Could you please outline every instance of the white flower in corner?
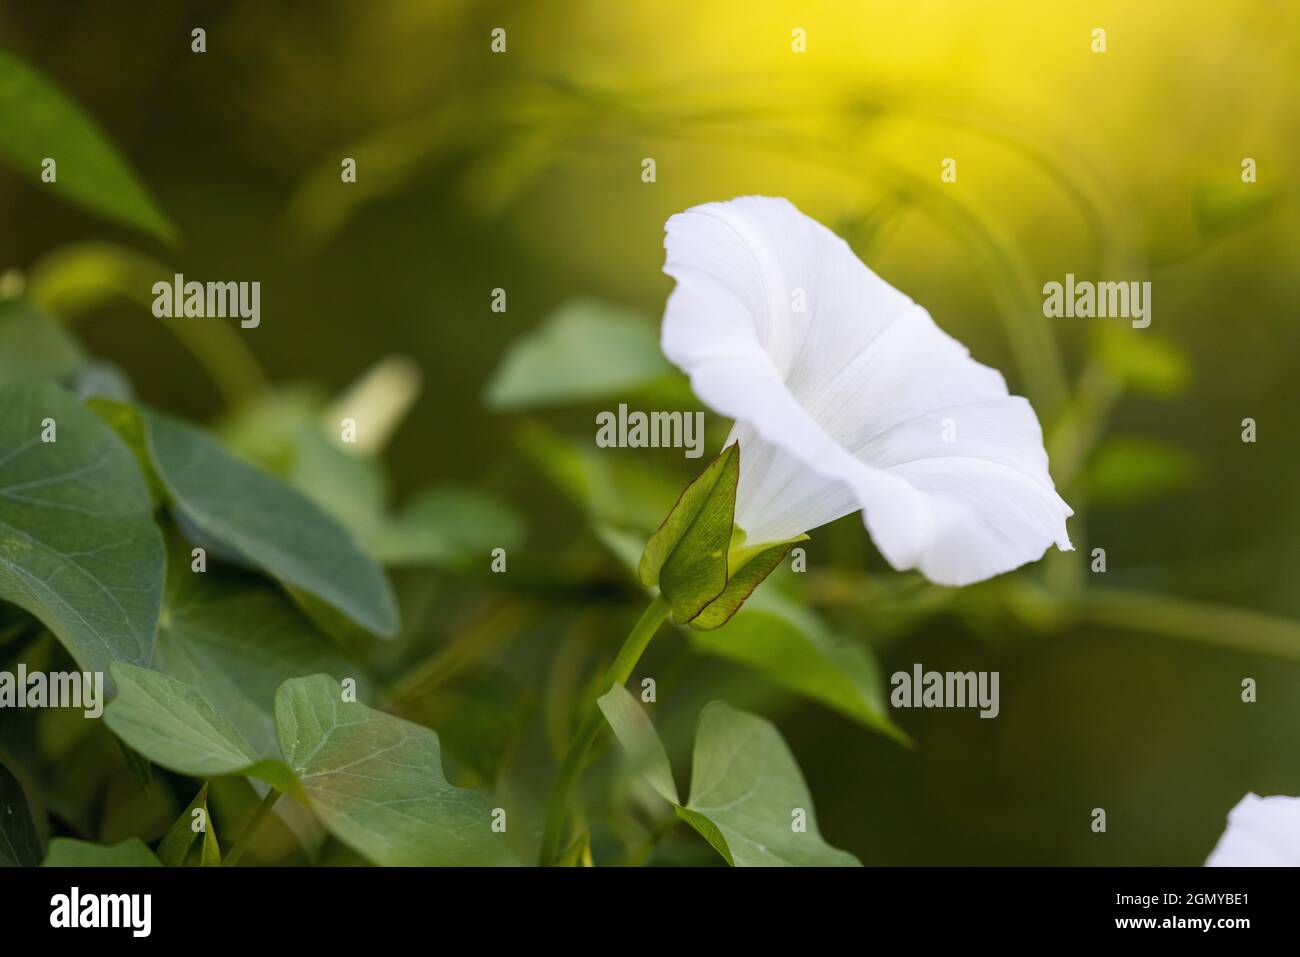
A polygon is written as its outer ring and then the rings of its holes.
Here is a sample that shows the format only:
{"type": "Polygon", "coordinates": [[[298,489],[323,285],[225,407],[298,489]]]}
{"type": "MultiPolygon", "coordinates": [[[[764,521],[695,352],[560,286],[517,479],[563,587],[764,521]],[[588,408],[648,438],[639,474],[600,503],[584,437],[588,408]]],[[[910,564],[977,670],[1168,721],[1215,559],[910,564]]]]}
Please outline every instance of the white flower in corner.
{"type": "Polygon", "coordinates": [[[965,347],[939,329],[925,310],[866,268],[843,240],[783,199],[746,197],[698,206],[668,219],[665,272],[678,282],[667,303],[661,339],[664,353],[688,375],[700,400],[736,422],[731,437],[740,446],[740,475],[734,517],[748,545],[786,540],[858,510],[881,553],[898,570],[916,568],[935,583],[964,586],[1039,559],[1050,545],[1071,549],[1064,521],[1073,512],[1053,488],[1037,416],[1024,398],[1010,396],[1002,375],[972,359],[965,347]]]}
{"type": "Polygon", "coordinates": [[[1300,797],[1278,796],[1261,797],[1249,792],[1229,813],[1227,828],[1206,862],[1206,866],[1300,866],[1300,797]]]}

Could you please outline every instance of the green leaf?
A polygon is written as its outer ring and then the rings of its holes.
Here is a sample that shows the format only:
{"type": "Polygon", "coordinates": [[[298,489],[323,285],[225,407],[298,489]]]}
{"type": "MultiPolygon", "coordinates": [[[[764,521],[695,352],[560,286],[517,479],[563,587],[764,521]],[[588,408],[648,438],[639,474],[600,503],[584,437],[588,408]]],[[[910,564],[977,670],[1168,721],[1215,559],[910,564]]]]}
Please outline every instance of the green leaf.
{"type": "Polygon", "coordinates": [[[537,329],[517,340],[507,354],[486,389],[486,401],[490,408],[511,410],[620,395],[677,374],[661,353],[653,323],[632,310],[593,300],[577,300],[564,304],[545,318],[537,329]]]}
{"type": "MultiPolygon", "coordinates": [[[[345,526],[375,559],[388,566],[462,567],[485,558],[493,547],[513,548],[522,538],[523,524],[517,513],[496,500],[472,488],[434,487],[418,493],[395,517],[387,514],[388,480],[378,461],[339,445],[321,430],[318,401],[304,392],[267,395],[224,425],[221,432],[240,452],[271,469],[345,526]]],[[[361,391],[358,406],[383,405],[382,396],[367,395],[382,385],[383,364],[352,391],[361,391]]],[[[397,410],[371,412],[371,419],[381,419],[397,410]]],[[[349,407],[348,398],[338,402],[340,411],[349,407]]]]}
{"type": "Polygon", "coordinates": [[[701,835],[726,862],[730,866],[752,866],[744,862],[738,862],[733,856],[724,834],[714,822],[704,815],[694,811],[687,807],[677,806],[675,812],[677,817],[688,824],[701,835]]]}
{"type": "Polygon", "coordinates": [[[716,629],[726,624],[751,594],[780,564],[793,545],[799,542],[808,540],[808,536],[803,534],[789,540],[759,547],[750,555],[733,548],[728,558],[729,576],[723,591],[689,622],[692,628],[703,631],[716,629]]]}
{"type": "Polygon", "coordinates": [[[0,387],[0,556],[0,599],[15,603],[42,620],[86,670],[105,671],[110,660],[147,664],[151,657],[162,593],[164,556],[161,536],[154,523],[147,486],[133,455],[112,430],[66,391],[48,383],[16,383],[0,387]],[[43,421],[54,419],[56,442],[42,442],[43,421]]]}
{"type": "Polygon", "coordinates": [[[398,612],[392,588],[380,567],[358,546],[349,533],[319,507],[271,475],[239,459],[198,428],[154,412],[144,412],[150,461],[183,527],[223,557],[265,572],[280,581],[297,600],[305,594],[341,617],[375,635],[391,638],[398,630],[398,612]]]}
{"type": "Polygon", "coordinates": [[[4,765],[0,765],[0,867],[22,866],[37,866],[43,857],[40,840],[35,827],[23,789],[14,775],[4,765]]]}
{"type": "Polygon", "coordinates": [[[0,302],[0,384],[21,379],[45,379],[62,382],[69,379],[85,362],[85,356],[79,344],[62,326],[24,300],[0,302]]]}
{"type": "Polygon", "coordinates": [[[104,712],[109,727],[132,747],[170,770],[202,778],[234,774],[259,778],[303,802],[335,836],[375,863],[396,865],[501,864],[516,862],[502,835],[491,832],[491,812],[481,794],[450,785],[443,776],[438,738],[433,731],[344,699],[344,688],[325,674],[285,681],[274,696],[279,758],[257,753],[227,716],[183,682],[157,672],[125,666],[113,666],[119,694],[104,712]]]}
{"type": "Polygon", "coordinates": [[[321,672],[357,679],[359,695],[368,693],[369,681],[360,674],[360,668],[312,624],[273,586],[254,576],[226,571],[210,564],[206,573],[193,572],[189,550],[175,536],[169,543],[170,558],[166,593],[152,667],[186,684],[231,721],[258,756],[277,755],[274,709],[275,692],[289,678],[321,672]]]}
{"type": "Polygon", "coordinates": [[[98,396],[88,398],[85,403],[87,407],[100,417],[118,436],[133,454],[146,483],[155,510],[167,501],[167,492],[153,467],[149,450],[148,435],[144,417],[136,406],[107,397],[98,396]]]}
{"type": "Polygon", "coordinates": [[[205,824],[204,833],[200,856],[200,867],[218,867],[223,863],[214,823],[205,806],[205,824]]]}
{"type": "Polygon", "coordinates": [[[690,631],[690,637],[694,650],[750,667],[780,687],[814,700],[865,726],[876,729],[907,745],[911,739],[889,719],[884,678],[874,654],[862,642],[836,637],[815,613],[772,590],[757,593],[724,627],[711,631],[690,631]]]}
{"type": "Polygon", "coordinates": [[[372,709],[353,701],[344,701],[342,686],[326,675],[286,681],[277,696],[276,711],[280,742],[287,760],[301,782],[307,803],[333,834],[376,864],[398,866],[482,865],[514,862],[502,834],[493,833],[490,809],[481,794],[449,785],[443,775],[438,737],[433,731],[372,709]]]}
{"type": "Polygon", "coordinates": [[[733,531],[734,506],[739,472],[739,445],[732,443],[683,491],[679,500],[646,545],[638,570],[639,580],[647,587],[658,586],[671,605],[674,621],[688,622],[725,589],[728,576],[728,553],[733,531]]]}
{"type": "Polygon", "coordinates": [[[304,385],[267,391],[243,405],[215,429],[227,449],[283,479],[344,526],[362,544],[374,538],[384,523],[389,481],[379,460],[336,442],[322,427],[324,396],[304,385]]]}
{"type": "Polygon", "coordinates": [[[151,762],[146,758],[127,746],[120,739],[116,739],[118,748],[123,757],[129,772],[142,789],[147,790],[152,786],[154,768],[151,762]]]}
{"type": "Polygon", "coordinates": [[[159,860],[143,841],[133,836],[115,845],[107,846],[79,840],[57,837],[51,840],[49,850],[43,865],[47,867],[155,867],[162,866],[159,860]]]}
{"type": "Polygon", "coordinates": [[[675,806],[678,816],[692,826],[733,866],[860,866],[855,856],[827,845],[818,832],[811,796],[796,762],[776,728],[767,721],[717,701],[707,705],[701,715],[694,748],[690,801],[684,806],[678,804],[662,746],[644,713],[627,689],[616,685],[599,702],[621,744],[634,756],[649,756],[648,771],[656,790],[675,806]]]}
{"type": "Polygon", "coordinates": [[[113,221],[142,230],[171,244],[177,233],[130,168],[93,120],[53,83],[11,52],[0,51],[0,154],[39,185],[88,210],[113,221]],[[42,162],[49,157],[58,163],[55,182],[42,183],[42,162]]]}
{"type": "Polygon", "coordinates": [[[630,758],[632,765],[643,775],[658,794],[671,804],[680,805],[678,792],[666,751],[647,714],[623,685],[616,684],[597,700],[597,704],[630,758]]]}
{"type": "Polygon", "coordinates": [[[417,495],[395,518],[387,523],[373,541],[371,549],[379,560],[388,566],[429,565],[439,567],[463,567],[475,562],[486,562],[492,549],[499,547],[511,550],[523,539],[523,523],[518,514],[493,498],[473,490],[450,487],[430,488],[417,495]]]}
{"type": "Polygon", "coordinates": [[[767,721],[715,701],[701,713],[692,766],[691,797],[687,809],[708,819],[720,831],[736,866],[800,865],[833,866],[859,865],[855,856],[828,846],[818,832],[810,794],[795,760],[776,728],[767,721]],[[795,811],[806,812],[806,831],[799,832],[794,829],[795,811]]]}
{"type": "Polygon", "coordinates": [[[180,815],[163,838],[156,850],[157,857],[164,866],[178,867],[183,865],[197,835],[193,828],[195,810],[203,810],[205,830],[210,830],[210,819],[207,808],[207,801],[209,784],[205,781],[197,795],[180,815]]]}
{"type": "Polygon", "coordinates": [[[110,729],[130,746],[154,762],[175,772],[203,778],[225,775],[247,775],[257,777],[285,791],[293,791],[296,786],[284,765],[258,754],[230,720],[201,695],[181,681],[152,670],[116,663],[111,670],[118,694],[105,710],[104,720],[110,729]]]}

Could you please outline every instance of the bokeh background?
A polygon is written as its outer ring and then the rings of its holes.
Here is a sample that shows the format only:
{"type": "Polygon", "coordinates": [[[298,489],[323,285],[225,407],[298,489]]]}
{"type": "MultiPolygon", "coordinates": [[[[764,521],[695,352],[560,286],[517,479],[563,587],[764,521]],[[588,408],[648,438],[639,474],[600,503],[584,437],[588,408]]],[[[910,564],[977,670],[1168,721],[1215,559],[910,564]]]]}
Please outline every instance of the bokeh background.
{"type": "MultiPolygon", "coordinates": [[[[640,671],[660,679],[655,718],[684,781],[695,715],[717,696],[775,719],[805,771],[825,838],[871,864],[1201,864],[1244,792],[1300,794],[1300,509],[1295,383],[1300,350],[1295,176],[1300,10],[1286,3],[772,2],[409,2],[249,3],[2,3],[0,42],[46,74],[100,122],[181,233],[175,247],[91,216],[6,166],[0,170],[0,267],[39,278],[72,243],[114,243],[194,277],[262,281],[262,326],[237,334],[239,356],[203,357],[127,296],[97,297],[76,322],[87,348],[124,370],[142,400],[203,422],[231,423],[262,380],[333,395],[386,356],[408,355],[421,370],[422,391],[385,450],[393,502],[435,479],[466,482],[510,505],[525,530],[506,576],[410,570],[398,578],[408,628],[400,650],[374,659],[394,687],[432,659],[417,717],[441,732],[457,776],[539,804],[586,682],[634,621],[641,598],[601,539],[655,522],[695,467],[672,450],[595,450],[593,413],[622,401],[695,408],[681,381],[662,375],[594,395],[506,396],[498,370],[525,338],[577,299],[643,328],[650,343],[671,282],[660,273],[665,218],[695,203],[753,193],[785,196],[845,236],[871,267],[910,295],[1039,410],[1077,550],[989,584],[953,593],[889,571],[853,516],[813,534],[807,574],[768,584],[815,613],[828,631],[877,655],[882,675],[912,668],[1001,671],[1001,717],[947,710],[894,713],[912,748],[665,631],[640,671]],[[1043,318],[1041,286],[1070,272],[1082,279],[1152,281],[1153,323],[1139,332],[1121,321],[1043,318]],[[343,156],[358,159],[358,183],[339,183],[343,156]],[[189,51],[193,27],[207,29],[208,53],[189,51]],[[1091,574],[1086,556],[1104,546],[1107,572],[1091,574]],[[1241,183],[1242,158],[1257,161],[1258,182],[1241,183]],[[1258,702],[1240,701],[1244,677],[1258,681],[1258,702]],[[945,157],[957,160],[957,183],[939,181],[945,157]],[[1244,417],[1257,420],[1258,442],[1240,441],[1244,417]],[[490,52],[494,27],[506,29],[507,53],[490,52]],[[1095,807],[1107,809],[1107,833],[1089,829],[1095,807]],[[507,312],[490,310],[493,288],[507,290],[507,312]],[[791,51],[793,29],[806,30],[806,53],[791,51]],[[1106,30],[1106,52],[1093,52],[1093,29],[1106,30]]],[[[58,785],[100,839],[164,830],[178,808],[138,794],[121,767],[97,776],[68,763],[58,785]]],[[[597,860],[639,843],[645,809],[620,806],[612,759],[590,781],[597,860]]],[[[681,826],[650,852],[653,863],[709,862],[709,848],[681,826]]],[[[715,449],[727,423],[710,421],[715,449]]]]}

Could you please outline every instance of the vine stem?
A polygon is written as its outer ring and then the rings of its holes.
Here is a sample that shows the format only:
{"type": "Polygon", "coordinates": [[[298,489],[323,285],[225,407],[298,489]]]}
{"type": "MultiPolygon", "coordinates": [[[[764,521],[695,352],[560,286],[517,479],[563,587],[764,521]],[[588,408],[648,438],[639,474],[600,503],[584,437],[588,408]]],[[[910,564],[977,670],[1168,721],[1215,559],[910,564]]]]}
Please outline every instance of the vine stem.
{"type": "MultiPolygon", "coordinates": [[[[596,703],[592,702],[570,745],[560,769],[549,802],[539,862],[543,867],[556,864],[571,796],[581,774],[588,750],[604,725],[604,718],[596,703]]],[[[661,594],[651,602],[626,638],[617,656],[606,673],[601,692],[612,686],[625,684],[649,643],[669,614],[669,604],[661,594]]]]}
{"type": "Polygon", "coordinates": [[[223,862],[224,866],[235,866],[249,845],[255,833],[280,797],[282,792],[273,787],[268,792],[255,811],[223,862]]]}

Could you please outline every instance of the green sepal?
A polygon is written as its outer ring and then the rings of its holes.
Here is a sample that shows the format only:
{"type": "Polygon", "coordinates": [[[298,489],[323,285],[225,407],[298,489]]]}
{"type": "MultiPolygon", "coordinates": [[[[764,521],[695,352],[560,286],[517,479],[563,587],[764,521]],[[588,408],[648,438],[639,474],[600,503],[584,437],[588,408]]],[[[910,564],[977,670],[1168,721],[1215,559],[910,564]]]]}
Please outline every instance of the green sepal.
{"type": "Polygon", "coordinates": [[[646,588],[658,587],[670,605],[673,621],[700,630],[713,630],[725,624],[764,579],[775,570],[795,543],[809,539],[804,533],[784,541],[745,545],[745,532],[734,524],[735,501],[739,476],[740,444],[730,444],[685,490],[642,552],[637,575],[646,588]]]}
{"type": "Polygon", "coordinates": [[[722,592],[705,606],[689,623],[693,629],[704,631],[716,629],[727,623],[758,585],[779,566],[793,545],[809,538],[805,533],[782,542],[766,544],[753,549],[733,548],[729,555],[730,575],[722,592]]]}
{"type": "Polygon", "coordinates": [[[733,442],[688,486],[645,548],[638,569],[639,579],[647,588],[658,587],[670,604],[674,621],[689,622],[725,590],[728,576],[728,554],[733,533],[735,500],[739,473],[739,446],[733,442]]]}

